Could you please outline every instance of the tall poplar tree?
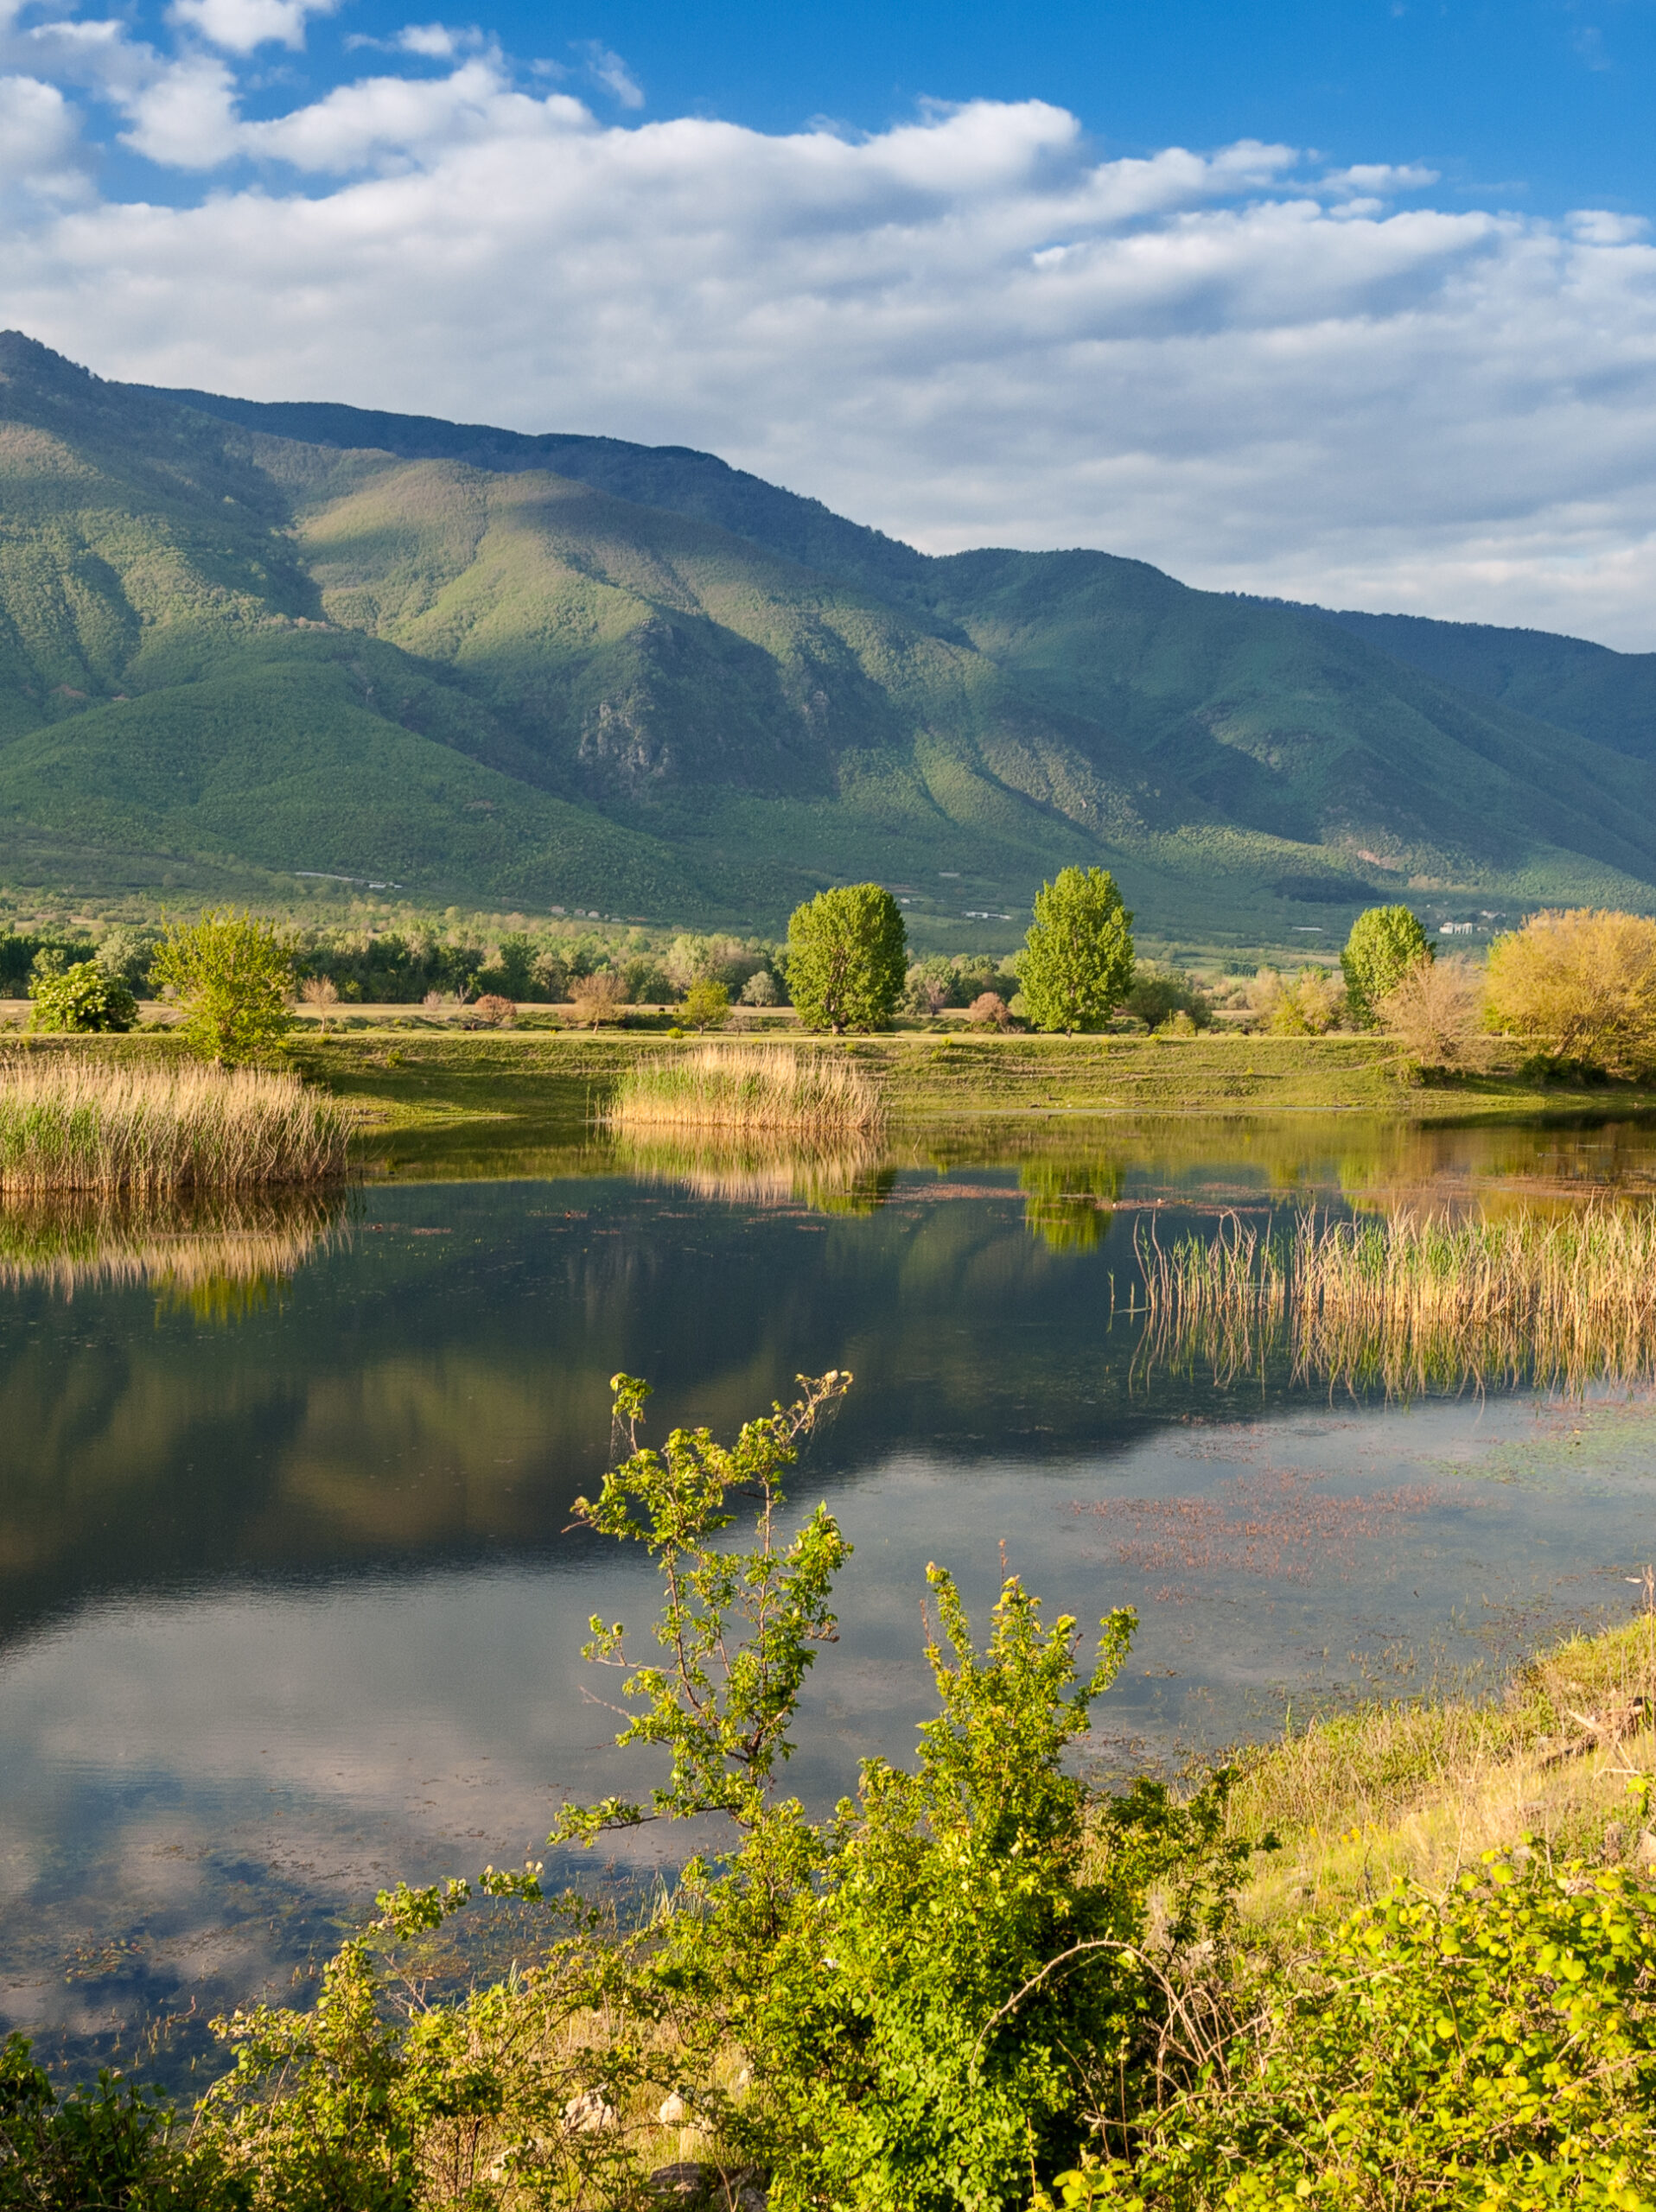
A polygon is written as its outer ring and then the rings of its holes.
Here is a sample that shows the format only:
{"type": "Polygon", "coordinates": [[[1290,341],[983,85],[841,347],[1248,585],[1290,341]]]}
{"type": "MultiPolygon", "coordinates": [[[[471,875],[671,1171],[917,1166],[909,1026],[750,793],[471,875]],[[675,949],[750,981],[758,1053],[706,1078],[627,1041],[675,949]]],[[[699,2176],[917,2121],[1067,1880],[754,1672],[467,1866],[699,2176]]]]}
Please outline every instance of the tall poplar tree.
{"type": "Polygon", "coordinates": [[[1134,970],[1132,914],[1124,908],[1118,888],[1108,870],[1067,867],[1035,896],[1033,920],[1016,963],[1025,1013],[1037,1029],[1068,1033],[1099,1029],[1131,989],[1134,970]]]}

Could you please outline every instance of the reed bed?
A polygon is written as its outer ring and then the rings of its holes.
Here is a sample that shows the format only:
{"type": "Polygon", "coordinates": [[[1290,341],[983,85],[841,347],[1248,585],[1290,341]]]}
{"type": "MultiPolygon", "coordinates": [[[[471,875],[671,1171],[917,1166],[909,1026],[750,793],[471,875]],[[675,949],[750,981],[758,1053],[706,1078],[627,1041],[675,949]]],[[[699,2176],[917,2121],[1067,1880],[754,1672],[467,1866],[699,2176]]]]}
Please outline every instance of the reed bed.
{"type": "Polygon", "coordinates": [[[819,1140],[873,1135],[884,1119],[878,1091],[868,1074],[850,1063],[821,1053],[781,1046],[708,1046],[646,1059],[624,1076],[604,1117],[607,1126],[616,1134],[717,1129],[729,1138],[789,1135],[819,1140]]]}
{"type": "Polygon", "coordinates": [[[142,1287],[217,1313],[290,1281],[302,1265],[330,1246],[340,1230],[341,1202],[317,1192],[299,1191],[188,1203],[136,1204],[122,1198],[80,1192],[58,1199],[29,1199],[0,1207],[0,1288],[43,1287],[67,1300],[78,1292],[142,1287]]]}
{"type": "Polygon", "coordinates": [[[1222,1377],[1258,1370],[1285,1353],[1296,1380],[1320,1379],[1398,1393],[1525,1382],[1577,1390],[1595,1382],[1646,1382],[1656,1377],[1656,1211],[1601,1201],[1572,1211],[1493,1218],[1406,1212],[1389,1219],[1334,1222],[1308,1212],[1287,1237],[1267,1237],[1233,1217],[1213,1239],[1186,1238],[1169,1249],[1141,1230],[1137,1243],[1147,1308],[1145,1357],[1185,1369],[1203,1361],[1222,1377]]]}
{"type": "Polygon", "coordinates": [[[296,1075],[254,1070],[131,1068],[55,1056],[46,1061],[16,1058],[0,1065],[0,1190],[9,1194],[98,1191],[152,1199],[189,1192],[252,1191],[275,1185],[315,1185],[344,1175],[351,1118],[335,1101],[305,1088],[296,1075]]]}

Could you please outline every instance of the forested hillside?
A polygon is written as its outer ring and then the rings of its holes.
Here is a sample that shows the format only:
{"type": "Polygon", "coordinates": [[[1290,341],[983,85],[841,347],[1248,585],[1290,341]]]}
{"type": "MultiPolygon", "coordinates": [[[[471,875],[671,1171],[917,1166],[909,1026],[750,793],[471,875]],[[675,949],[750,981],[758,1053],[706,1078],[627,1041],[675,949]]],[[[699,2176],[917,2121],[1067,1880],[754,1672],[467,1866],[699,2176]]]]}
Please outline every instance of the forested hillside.
{"type": "Polygon", "coordinates": [[[1110,865],[1152,929],[1258,937],[1342,924],[1380,888],[1509,906],[1564,898],[1656,906],[1656,751],[1630,658],[1552,639],[1496,681],[1474,653],[1418,649],[1376,622],[1192,591],[1143,564],[1089,551],[926,556],[704,454],[568,435],[538,437],[317,404],[267,405],[106,384],[15,333],[0,340],[0,866],[28,879],[227,883],[252,870],[278,884],[305,870],[395,884],[417,896],[769,925],[823,883],[875,875],[936,924],[1019,912],[1042,876],[1071,860],[1110,865]]]}

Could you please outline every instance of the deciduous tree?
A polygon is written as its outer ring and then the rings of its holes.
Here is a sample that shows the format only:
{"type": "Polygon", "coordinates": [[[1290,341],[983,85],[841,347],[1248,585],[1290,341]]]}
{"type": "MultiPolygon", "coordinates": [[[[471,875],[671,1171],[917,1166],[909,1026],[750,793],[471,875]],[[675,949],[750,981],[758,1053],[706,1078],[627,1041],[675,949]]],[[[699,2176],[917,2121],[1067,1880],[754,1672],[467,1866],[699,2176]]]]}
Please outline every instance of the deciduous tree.
{"type": "Polygon", "coordinates": [[[1530,1039],[1555,1059],[1595,1066],[1617,1076],[1635,1076],[1656,1067],[1656,920],[1624,912],[1582,909],[1537,913],[1520,930],[1495,939],[1488,961],[1488,1012],[1494,1028],[1530,1039]]]}
{"type": "Polygon", "coordinates": [[[1356,918],[1341,957],[1350,1017],[1360,1025],[1368,1026],[1375,1020],[1379,1001],[1399,984],[1411,968],[1433,958],[1433,949],[1417,917],[1404,905],[1371,907],[1356,918]]]}
{"type": "Polygon", "coordinates": [[[1410,1058],[1429,1067],[1463,1066],[1476,1058],[1481,1033],[1482,979],[1463,956],[1442,960],[1417,960],[1379,1001],[1374,1010],[1381,1028],[1398,1043],[1410,1058]]]}
{"type": "Polygon", "coordinates": [[[1131,988],[1135,968],[1131,919],[1111,875],[1105,869],[1068,867],[1036,894],[1033,918],[1017,966],[1024,1010],[1037,1029],[1069,1033],[1099,1029],[1131,988]]]}
{"type": "Polygon", "coordinates": [[[182,1032],[192,1050],[201,1058],[223,1065],[235,1065],[268,1058],[279,1047],[291,1026],[287,1001],[292,986],[291,957],[272,926],[244,912],[206,910],[195,923],[173,925],[151,961],[151,981],[176,996],[183,1010],[182,1032]]]}
{"type": "Polygon", "coordinates": [[[838,1032],[883,1027],[889,1021],[904,987],[907,963],[906,930],[901,911],[889,893],[872,883],[831,889],[796,909],[789,920],[788,986],[793,1003],[806,1027],[838,1032]]]}

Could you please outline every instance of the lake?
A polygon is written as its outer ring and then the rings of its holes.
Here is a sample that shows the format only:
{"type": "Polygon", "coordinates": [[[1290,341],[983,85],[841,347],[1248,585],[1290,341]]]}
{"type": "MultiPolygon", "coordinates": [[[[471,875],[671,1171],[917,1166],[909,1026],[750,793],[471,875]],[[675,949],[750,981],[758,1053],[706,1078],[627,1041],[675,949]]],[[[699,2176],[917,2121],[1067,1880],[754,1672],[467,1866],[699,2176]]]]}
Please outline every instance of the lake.
{"type": "MultiPolygon", "coordinates": [[[[207,2015],[253,1994],[304,1993],[315,1961],[372,1911],[374,1889],[536,1857],[562,1799],[646,1785],[648,1764],[607,1748],[613,1684],[580,1660],[589,1614],[647,1626],[656,1594],[646,1560],[570,1528],[572,1504],[609,1464],[608,1377],[623,1368],[654,1382],[652,1434],[704,1421],[723,1434],[829,1366],[854,1371],[851,1396],[796,1473],[795,1506],[827,1500],[856,1548],[840,1586],[841,1640],[821,1653],[799,1720],[793,1783],[814,1806],[849,1788],[864,1751],[904,1756],[929,1707],[920,1607],[928,1560],[952,1567],[980,1620],[1006,1567],[1084,1623],[1131,1603],[1142,1622],[1125,1673],[1097,1709],[1090,1758],[1099,1771],[1175,1770],[1232,1741],[1272,1734],[1341,1697],[1454,1685],[1494,1690],[1513,1660],[1564,1626],[1624,1616],[1656,1541],[1653,1402],[1642,1385],[1565,1396],[1474,1387],[1392,1402],[1270,1363],[1243,1375],[1150,1357],[1136,1301],[1136,1240],[1275,1222],[1305,1208],[1571,1206],[1587,1194],[1656,1189],[1656,1131],[1631,1125],[1426,1131],[1347,1119],[1286,1122],[1070,1122],[947,1129],[863,1159],[795,1162],[608,1154],[565,1122],[510,1153],[423,1152],[414,1141],[339,1206],[244,1221],[0,1225],[0,2014],[67,2072],[107,2061],[181,2082],[215,2063],[207,2015]]],[[[674,1842],[651,1828],[589,1878],[634,1885],[674,1842]]]]}

